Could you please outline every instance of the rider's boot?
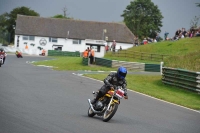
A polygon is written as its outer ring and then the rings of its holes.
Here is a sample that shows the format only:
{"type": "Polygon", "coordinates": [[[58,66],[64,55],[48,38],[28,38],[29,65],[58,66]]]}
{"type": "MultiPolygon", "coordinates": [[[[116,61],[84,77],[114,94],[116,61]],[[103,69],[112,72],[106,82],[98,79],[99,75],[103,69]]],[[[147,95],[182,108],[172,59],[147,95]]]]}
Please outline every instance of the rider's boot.
{"type": "Polygon", "coordinates": [[[100,97],[102,97],[102,95],[101,92],[97,93],[96,99],[95,97],[91,102],[91,104],[95,104],[100,97]]]}

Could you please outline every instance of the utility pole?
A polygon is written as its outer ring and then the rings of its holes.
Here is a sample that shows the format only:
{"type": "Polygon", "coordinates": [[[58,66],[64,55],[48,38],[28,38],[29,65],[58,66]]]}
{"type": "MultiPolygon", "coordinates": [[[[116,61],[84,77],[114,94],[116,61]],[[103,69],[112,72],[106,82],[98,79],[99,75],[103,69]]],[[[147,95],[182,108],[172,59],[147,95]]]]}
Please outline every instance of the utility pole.
{"type": "Polygon", "coordinates": [[[64,13],[64,17],[66,18],[66,12],[67,10],[66,5],[63,9],[64,13]]]}

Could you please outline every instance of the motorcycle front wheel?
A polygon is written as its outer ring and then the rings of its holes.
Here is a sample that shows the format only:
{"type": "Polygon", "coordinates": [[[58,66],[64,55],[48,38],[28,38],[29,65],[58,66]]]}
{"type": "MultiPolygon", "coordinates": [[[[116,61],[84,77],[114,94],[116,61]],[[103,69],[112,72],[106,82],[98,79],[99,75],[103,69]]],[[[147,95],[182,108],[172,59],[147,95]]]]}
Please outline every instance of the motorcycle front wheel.
{"type": "Polygon", "coordinates": [[[95,114],[92,110],[90,106],[88,110],[88,115],[89,117],[93,117],[95,114]]]}
{"type": "Polygon", "coordinates": [[[116,112],[118,108],[118,104],[112,104],[107,112],[107,110],[106,110],[103,115],[103,121],[106,122],[110,120],[114,115],[116,112]]]}

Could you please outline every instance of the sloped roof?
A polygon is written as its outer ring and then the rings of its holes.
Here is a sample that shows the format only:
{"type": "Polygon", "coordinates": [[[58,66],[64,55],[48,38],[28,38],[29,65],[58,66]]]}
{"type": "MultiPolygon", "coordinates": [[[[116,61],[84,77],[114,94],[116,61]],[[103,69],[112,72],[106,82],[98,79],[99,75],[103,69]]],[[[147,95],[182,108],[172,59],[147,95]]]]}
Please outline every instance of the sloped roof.
{"type": "Polygon", "coordinates": [[[103,29],[106,29],[107,31],[104,35],[108,37],[108,41],[111,41],[116,40],[117,42],[130,43],[132,44],[134,40],[134,36],[130,30],[128,29],[126,25],[117,23],[101,22],[86,21],[76,20],[67,19],[49,18],[38,17],[34,16],[30,16],[18,15],[17,17],[15,34],[24,35],[44,36],[47,37],[65,38],[78,39],[87,39],[102,40],[103,33],[103,29]]]}

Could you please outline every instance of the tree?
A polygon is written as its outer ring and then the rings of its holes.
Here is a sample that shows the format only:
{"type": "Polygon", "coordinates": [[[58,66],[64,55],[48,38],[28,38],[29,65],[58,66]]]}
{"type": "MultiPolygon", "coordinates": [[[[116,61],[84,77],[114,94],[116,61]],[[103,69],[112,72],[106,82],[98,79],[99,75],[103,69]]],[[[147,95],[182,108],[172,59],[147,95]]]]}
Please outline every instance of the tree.
{"type": "Polygon", "coordinates": [[[193,20],[191,20],[190,24],[191,28],[197,28],[198,26],[198,22],[200,17],[195,16],[193,20]]]}
{"type": "Polygon", "coordinates": [[[57,18],[70,19],[74,19],[72,18],[63,16],[62,14],[58,14],[52,17],[53,18],[57,18]]]}
{"type": "Polygon", "coordinates": [[[68,13],[67,15],[67,10],[66,5],[63,9],[63,11],[64,15],[60,14],[58,14],[52,17],[53,18],[59,18],[70,19],[74,19],[66,16],[70,15],[68,13]]]}
{"type": "Polygon", "coordinates": [[[17,14],[23,15],[34,16],[39,16],[39,13],[35,12],[35,11],[30,9],[30,8],[22,6],[23,7],[19,7],[14,9],[9,13],[6,13],[6,19],[7,17],[6,24],[6,29],[10,34],[11,38],[11,42],[15,41],[14,40],[14,30],[13,28],[16,24],[16,22],[15,22],[17,18],[17,14]]]}
{"type": "Polygon", "coordinates": [[[0,42],[4,44],[5,44],[5,41],[7,41],[7,37],[6,37],[8,33],[7,29],[6,28],[6,23],[7,17],[6,18],[7,14],[8,13],[3,13],[5,14],[0,15],[0,42]]]}
{"type": "Polygon", "coordinates": [[[135,0],[130,2],[130,5],[128,5],[121,16],[124,17],[124,21],[127,26],[135,35],[139,36],[139,38],[146,37],[150,37],[155,38],[157,33],[158,33],[162,30],[159,29],[162,27],[162,21],[161,21],[163,17],[157,5],[153,5],[155,4],[149,0],[135,0]]]}

